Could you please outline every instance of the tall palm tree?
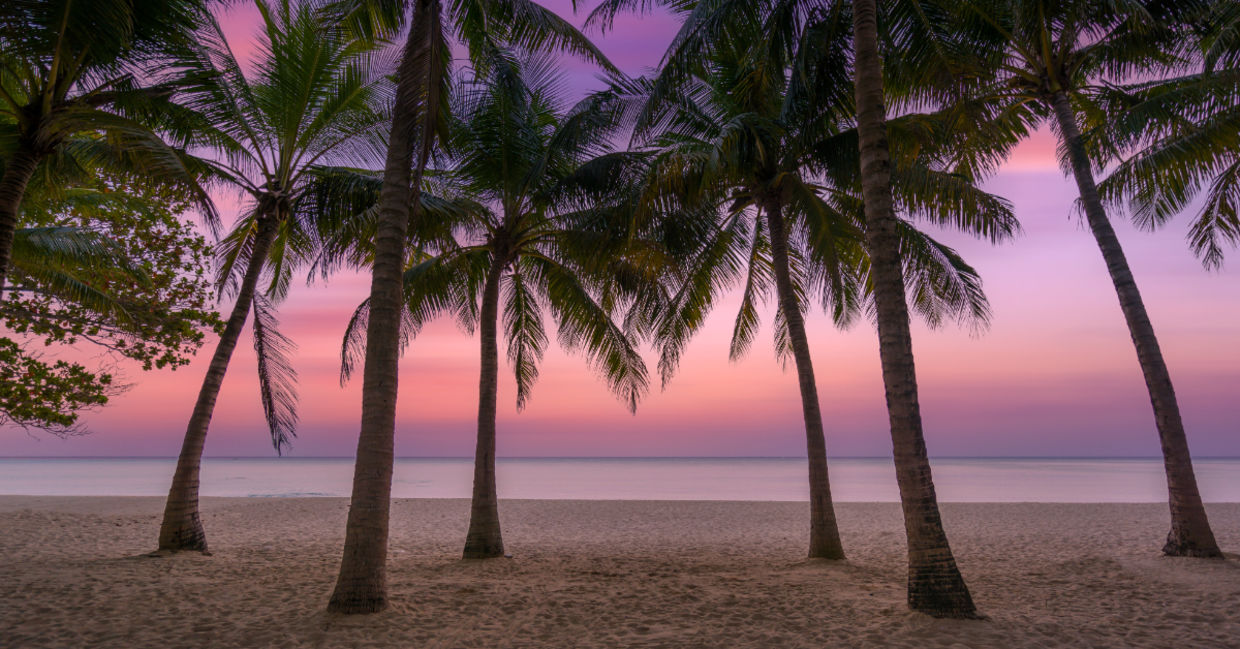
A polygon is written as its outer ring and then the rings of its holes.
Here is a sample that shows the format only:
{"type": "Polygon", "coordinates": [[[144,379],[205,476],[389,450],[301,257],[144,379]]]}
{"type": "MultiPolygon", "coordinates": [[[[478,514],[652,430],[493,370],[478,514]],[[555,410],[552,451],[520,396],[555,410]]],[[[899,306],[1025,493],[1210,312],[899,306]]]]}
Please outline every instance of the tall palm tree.
{"type": "Polygon", "coordinates": [[[922,428],[908,308],[892,196],[892,168],[888,140],[883,65],[880,57],[875,0],[853,0],[854,73],[862,191],[865,216],[865,245],[870,258],[881,363],[908,549],[908,604],[914,610],[945,617],[972,617],[977,614],[971,595],[958,569],[942,525],[922,428]]]}
{"type": "Polygon", "coordinates": [[[1156,0],[1075,0],[1060,2],[1045,0],[970,1],[957,4],[958,18],[951,29],[970,41],[972,51],[987,62],[993,75],[974,90],[973,100],[990,102],[992,114],[1001,115],[992,128],[977,129],[979,138],[996,131],[1001,139],[1009,143],[1038,123],[1049,122],[1058,135],[1065,164],[1077,184],[1085,220],[1103,256],[1135,348],[1150,397],[1161,444],[1168,483],[1171,527],[1162,552],[1171,556],[1221,557],[1197,486],[1184,427],[1169,372],[1144,303],[1097,186],[1094,171],[1105,162],[1106,149],[1094,147],[1082,136],[1082,129],[1107,118],[1100,109],[1108,84],[1119,83],[1139,74],[1154,74],[1177,62],[1182,34],[1165,21],[1194,3],[1167,3],[1156,0]]]}
{"type": "Polygon", "coordinates": [[[209,200],[196,183],[180,152],[167,146],[152,129],[179,80],[172,76],[152,78],[151,70],[164,63],[191,38],[191,32],[205,11],[205,0],[9,0],[0,5],[0,157],[5,159],[0,184],[0,291],[7,273],[22,199],[40,161],[59,152],[75,135],[94,132],[105,134],[94,142],[94,156],[131,169],[140,169],[147,178],[180,184],[196,194],[205,216],[215,216],[209,200]]]}
{"type": "Polygon", "coordinates": [[[451,58],[448,40],[453,37],[464,45],[475,68],[485,70],[489,58],[507,44],[531,51],[567,51],[604,64],[607,60],[581,33],[557,15],[529,0],[337,0],[331,10],[341,24],[358,36],[376,39],[394,35],[407,23],[409,27],[396,74],[396,94],[378,209],[362,389],[362,418],[345,543],[339,575],[327,609],[341,613],[370,613],[385,609],[387,535],[393,460],[398,360],[401,346],[402,286],[411,204],[418,205],[423,173],[435,144],[444,134],[449,113],[447,105],[451,58]]]}
{"type": "MultiPolygon", "coordinates": [[[[601,102],[591,97],[565,111],[561,105],[552,60],[537,58],[524,61],[499,61],[484,78],[465,83],[454,92],[457,103],[449,148],[456,163],[445,181],[474,203],[444,239],[421,238],[421,244],[439,251],[406,271],[405,280],[410,337],[430,318],[450,313],[465,330],[480,332],[481,351],[477,443],[470,523],[462,556],[468,560],[504,556],[495,477],[498,341],[501,323],[517,386],[516,404],[519,411],[528,403],[548,338],[544,322],[544,310],[554,316],[560,344],[571,350],[581,350],[617,395],[632,409],[648,387],[646,366],[630,335],[612,320],[617,294],[608,284],[608,275],[636,268],[627,254],[636,244],[614,236],[604,215],[572,200],[571,177],[581,163],[602,152],[616,123],[601,102]]],[[[347,340],[358,340],[365,313],[353,319],[347,340]]],[[[360,348],[346,345],[346,363],[353,364],[360,348]]]]}
{"type": "MultiPolygon", "coordinates": [[[[847,324],[870,296],[875,273],[861,246],[862,217],[856,131],[852,127],[851,81],[845,69],[851,54],[846,7],[837,4],[828,11],[803,12],[794,2],[766,6],[718,3],[708,11],[690,13],[680,33],[688,36],[673,44],[661,75],[645,86],[637,126],[638,141],[655,152],[650,168],[652,194],[663,204],[687,198],[725,207],[723,221],[698,234],[706,244],[698,251],[655,336],[664,343],[660,366],[666,381],[686,341],[701,324],[716,292],[743,278],[744,292],[734,331],[732,354],[735,359],[748,350],[758,323],[757,305],[772,292],[777,296],[776,343],[780,356],[797,364],[810,465],[811,517],[810,557],[843,558],[831,510],[822,421],[803,318],[809,292],[817,292],[839,324],[847,324]]],[[[1007,204],[975,188],[968,176],[944,169],[928,154],[937,144],[926,139],[936,116],[913,114],[900,124],[906,154],[900,164],[901,206],[908,214],[1001,240],[1013,234],[1015,222],[1007,204]]],[[[907,265],[915,308],[934,324],[949,316],[983,323],[988,313],[977,275],[952,251],[902,220],[899,225],[901,259],[907,265]]]]}
{"type": "Polygon", "coordinates": [[[208,550],[198,508],[199,472],[207,431],[228,365],[252,309],[255,315],[254,331],[263,406],[276,451],[288,444],[295,428],[294,375],[286,357],[292,343],[276,331],[270,303],[285,296],[293,269],[313,257],[325,163],[347,160],[373,161],[381,147],[382,130],[388,118],[380,108],[388,91],[387,81],[372,64],[370,49],[333,28],[313,3],[288,0],[255,0],[263,21],[259,57],[252,76],[247,76],[213,18],[198,35],[197,48],[183,64],[200,81],[185,92],[184,104],[199,120],[194,142],[216,153],[222,161],[215,165],[216,178],[243,193],[246,210],[221,245],[219,275],[222,287],[235,289],[236,300],[211,360],[190,419],[168,497],[159,537],[160,551],[208,550]],[[271,275],[268,287],[260,294],[258,285],[264,273],[271,275]]]}

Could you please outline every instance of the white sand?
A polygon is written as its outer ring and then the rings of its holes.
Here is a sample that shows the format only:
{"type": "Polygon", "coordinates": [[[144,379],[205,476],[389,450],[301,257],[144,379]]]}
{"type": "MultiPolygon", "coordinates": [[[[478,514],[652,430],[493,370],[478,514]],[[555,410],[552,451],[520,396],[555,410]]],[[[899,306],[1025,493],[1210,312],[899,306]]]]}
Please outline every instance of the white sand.
{"type": "MultiPolygon", "coordinates": [[[[177,647],[587,648],[1008,647],[1240,648],[1240,562],[1167,559],[1157,553],[1168,519],[1163,505],[944,505],[945,519],[961,568],[987,621],[944,621],[905,610],[903,535],[897,506],[890,504],[844,504],[837,507],[850,561],[841,565],[806,561],[806,503],[502,501],[506,545],[516,558],[467,563],[457,559],[467,522],[467,502],[460,500],[402,500],[394,503],[389,577],[393,606],[379,616],[331,617],[323,611],[339,562],[347,502],[340,499],[206,499],[203,514],[214,556],[141,557],[154,547],[161,508],[159,498],[0,497],[0,648],[177,647]]],[[[1240,504],[1208,506],[1224,550],[1240,550],[1240,504]]]]}

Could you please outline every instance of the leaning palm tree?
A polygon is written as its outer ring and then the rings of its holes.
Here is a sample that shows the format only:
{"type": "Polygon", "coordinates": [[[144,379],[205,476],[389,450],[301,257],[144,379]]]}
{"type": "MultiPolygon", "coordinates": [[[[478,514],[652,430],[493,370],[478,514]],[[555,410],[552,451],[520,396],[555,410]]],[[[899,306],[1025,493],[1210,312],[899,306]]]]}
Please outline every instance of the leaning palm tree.
{"type": "Polygon", "coordinates": [[[451,58],[449,40],[453,37],[464,45],[475,68],[486,69],[487,61],[506,44],[532,51],[567,51],[604,64],[606,59],[580,32],[558,16],[530,0],[336,0],[330,13],[346,28],[360,37],[379,39],[394,35],[409,26],[396,75],[396,95],[377,214],[362,391],[362,419],[344,550],[338,578],[328,606],[330,612],[371,614],[387,606],[386,579],[387,536],[393,461],[398,360],[401,346],[402,282],[410,223],[410,205],[418,205],[423,173],[437,142],[445,135],[451,58]]]}
{"type": "Polygon", "coordinates": [[[214,216],[212,205],[187,168],[183,154],[167,146],[152,128],[179,81],[175,76],[152,77],[151,70],[163,64],[191,39],[191,31],[205,12],[203,0],[8,0],[0,5],[0,124],[0,156],[4,161],[0,185],[0,290],[6,277],[23,195],[41,162],[61,151],[77,134],[102,133],[105,137],[94,140],[93,155],[113,165],[139,171],[147,178],[180,184],[196,194],[205,216],[214,216]]]}
{"type": "Polygon", "coordinates": [[[1084,218],[1103,256],[1135,348],[1152,404],[1168,481],[1171,528],[1162,552],[1171,556],[1221,557],[1198,489],[1181,414],[1169,372],[1143,300],[1097,186],[1093,171],[1105,162],[1106,147],[1091,147],[1081,129],[1105,120],[1099,99],[1115,84],[1140,74],[1155,74],[1177,63],[1182,35],[1162,15],[1183,10],[1193,4],[1130,0],[1009,0],[984,2],[972,0],[953,6],[958,13],[952,27],[955,37],[967,39],[975,56],[984,61],[992,72],[989,79],[975,87],[969,101],[987,104],[998,119],[975,131],[978,137],[994,136],[1009,143],[1038,123],[1050,122],[1059,137],[1064,163],[1077,183],[1084,218]]]}
{"type": "Polygon", "coordinates": [[[879,349],[898,481],[905,524],[908,555],[908,602],[911,609],[936,616],[969,618],[977,615],[971,596],[958,568],[942,525],[923,433],[908,309],[892,193],[892,167],[888,141],[883,65],[880,58],[876,0],[853,0],[854,75],[861,180],[865,217],[865,245],[871,260],[875,310],[879,336],[879,349]]]}
{"type": "Polygon", "coordinates": [[[213,18],[198,35],[197,48],[182,64],[200,81],[185,92],[184,105],[199,122],[192,142],[219,155],[214,175],[246,198],[245,211],[220,247],[219,278],[223,289],[235,291],[236,300],[212,357],[190,419],[168,497],[159,537],[160,551],[208,550],[199,514],[199,470],[208,427],[234,349],[252,310],[262,401],[274,448],[279,452],[295,432],[294,375],[287,358],[292,342],[277,332],[271,304],[285,296],[293,269],[313,258],[320,214],[325,163],[350,160],[373,161],[387,117],[380,108],[390,85],[372,64],[370,48],[350,39],[323,19],[324,15],[313,3],[288,0],[255,0],[263,20],[259,59],[251,76],[247,76],[213,18]],[[265,272],[271,277],[266,289],[260,293],[258,284],[265,272]]]}
{"type": "MultiPolygon", "coordinates": [[[[551,60],[537,58],[524,61],[498,61],[484,78],[465,83],[453,93],[457,103],[449,149],[456,163],[444,181],[475,204],[462,214],[450,238],[420,242],[440,250],[405,273],[407,321],[412,336],[427,320],[443,314],[453,315],[464,330],[478,330],[482,349],[477,439],[471,515],[463,553],[465,559],[493,558],[505,555],[498,510],[495,468],[499,329],[501,324],[516,382],[518,411],[528,403],[548,338],[543,312],[553,315],[561,346],[581,352],[631,410],[647,388],[646,366],[632,338],[612,318],[617,292],[607,285],[610,274],[638,266],[628,255],[638,244],[608,234],[608,220],[595,210],[581,207],[568,188],[579,165],[602,151],[616,123],[593,97],[563,111],[551,60]]],[[[346,341],[359,341],[365,310],[353,320],[346,341]]],[[[362,350],[356,344],[346,347],[346,365],[353,365],[362,350]]]]}

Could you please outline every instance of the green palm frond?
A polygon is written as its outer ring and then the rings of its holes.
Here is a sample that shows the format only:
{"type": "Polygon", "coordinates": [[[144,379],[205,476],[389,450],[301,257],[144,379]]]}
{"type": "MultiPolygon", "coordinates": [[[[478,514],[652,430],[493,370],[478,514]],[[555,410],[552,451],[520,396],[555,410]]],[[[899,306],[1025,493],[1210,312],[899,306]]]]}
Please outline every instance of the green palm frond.
{"type": "Polygon", "coordinates": [[[258,216],[252,211],[247,211],[239,218],[233,228],[215,245],[216,265],[216,291],[221,296],[236,294],[240,279],[239,275],[245,272],[252,254],[254,242],[258,231],[258,216]]]}
{"type": "Polygon", "coordinates": [[[468,47],[475,65],[484,60],[489,53],[508,45],[532,53],[553,53],[566,52],[615,73],[619,71],[590,40],[569,22],[536,2],[529,0],[455,0],[452,4],[453,22],[458,36],[468,47]]]}
{"type": "Polygon", "coordinates": [[[1226,247],[1235,248],[1240,246],[1240,159],[1218,175],[1209,188],[1206,200],[1198,214],[1191,224],[1188,235],[1190,247],[1208,269],[1221,267],[1226,247]]]}
{"type": "Polygon", "coordinates": [[[298,417],[296,410],[297,402],[297,373],[292,364],[291,356],[296,350],[296,344],[277,329],[278,323],[271,304],[264,296],[256,295],[252,305],[254,317],[253,332],[255,353],[257,358],[260,395],[273,446],[279,455],[288,447],[295,436],[298,417]]]}
{"type": "Polygon", "coordinates": [[[1010,201],[983,190],[971,179],[963,174],[935,169],[918,160],[895,166],[892,171],[894,197],[902,212],[941,227],[950,227],[997,244],[1011,240],[1020,233],[1021,227],[1010,201]]]}
{"type": "Polygon", "coordinates": [[[741,304],[734,324],[729,353],[731,359],[735,361],[740,360],[748,351],[756,334],[760,321],[759,307],[764,305],[771,290],[773,279],[773,271],[769,257],[770,253],[770,246],[764,230],[763,220],[759,217],[752,232],[745,284],[742,294],[741,304]]]}
{"type": "Polygon", "coordinates": [[[517,386],[517,410],[522,410],[528,402],[534,384],[539,376],[538,363],[542,360],[547,338],[542,322],[542,309],[534,292],[527,284],[519,271],[515,271],[506,276],[507,281],[503,291],[504,301],[502,308],[504,333],[509,361],[513,367],[517,386]]]}
{"type": "Polygon", "coordinates": [[[953,321],[976,330],[981,330],[988,326],[991,313],[979,274],[953,250],[902,220],[898,230],[910,305],[931,327],[941,326],[945,321],[953,321]]]}
{"type": "MultiPolygon", "coordinates": [[[[400,345],[402,353],[426,323],[440,316],[453,316],[462,329],[472,332],[477,320],[477,301],[483,277],[489,263],[489,250],[475,246],[454,249],[413,264],[403,275],[406,308],[401,310],[400,345]]],[[[365,355],[369,304],[368,299],[356,308],[346,328],[341,349],[340,384],[346,384],[365,355]]]]}
{"type": "Polygon", "coordinates": [[[1235,215],[1234,170],[1240,163],[1240,101],[1240,71],[1220,70],[1112,89],[1104,97],[1108,111],[1116,116],[1094,130],[1094,136],[1119,153],[1132,150],[1133,154],[1116,167],[1098,187],[1102,196],[1114,205],[1126,201],[1129,214],[1139,227],[1151,230],[1165,225],[1169,220],[1203,198],[1199,212],[1190,225],[1188,239],[1190,248],[1208,269],[1220,267],[1227,247],[1235,247],[1240,224],[1235,215]]]}
{"type": "Polygon", "coordinates": [[[659,305],[658,322],[652,336],[659,348],[660,354],[658,364],[662,385],[666,387],[674,375],[684,350],[692,337],[703,325],[717,298],[727,289],[735,285],[746,272],[745,263],[751,250],[745,243],[750,240],[746,235],[750,228],[742,221],[736,218],[724,229],[718,230],[693,257],[685,262],[685,271],[677,280],[677,285],[659,305]]]}
{"type": "Polygon", "coordinates": [[[591,367],[601,374],[611,388],[632,411],[636,411],[637,403],[648,389],[647,369],[641,354],[625,332],[614,322],[610,313],[599,305],[574,272],[549,258],[539,255],[526,255],[524,268],[541,287],[544,293],[546,305],[556,319],[558,340],[565,349],[582,351],[591,367]]]}
{"type": "Polygon", "coordinates": [[[115,283],[149,283],[148,276],[141,268],[134,266],[131,259],[114,243],[96,231],[79,227],[54,226],[20,229],[15,233],[12,260],[14,272],[12,288],[20,291],[34,288],[96,312],[114,317],[123,322],[131,318],[125,306],[115,298],[110,288],[115,283]],[[25,286],[28,278],[32,286],[25,286]]]}

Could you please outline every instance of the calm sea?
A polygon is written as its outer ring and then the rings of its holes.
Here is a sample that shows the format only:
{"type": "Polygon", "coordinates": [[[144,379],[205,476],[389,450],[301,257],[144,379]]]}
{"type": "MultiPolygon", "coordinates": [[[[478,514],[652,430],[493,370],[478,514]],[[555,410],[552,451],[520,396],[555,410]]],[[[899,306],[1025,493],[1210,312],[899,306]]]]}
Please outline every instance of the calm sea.
{"type": "MultiPolygon", "coordinates": [[[[533,499],[634,499],[795,501],[807,500],[806,461],[799,458],[510,458],[497,461],[500,498],[533,499]]],[[[939,496],[944,502],[1160,502],[1166,499],[1166,486],[1160,459],[1112,459],[944,458],[931,461],[939,496]]],[[[0,458],[0,494],[45,495],[165,495],[176,461],[170,458],[0,458]]],[[[283,496],[349,496],[354,462],[349,458],[207,458],[202,467],[202,494],[208,496],[272,497],[283,496]]],[[[472,460],[463,458],[401,458],[396,461],[393,493],[395,497],[460,498],[470,496],[472,460]]],[[[897,501],[893,461],[883,458],[840,458],[830,460],[833,495],[839,501],[897,501]]],[[[1208,502],[1240,502],[1240,458],[1222,459],[1206,458],[1195,462],[1201,493],[1208,502]]]]}

